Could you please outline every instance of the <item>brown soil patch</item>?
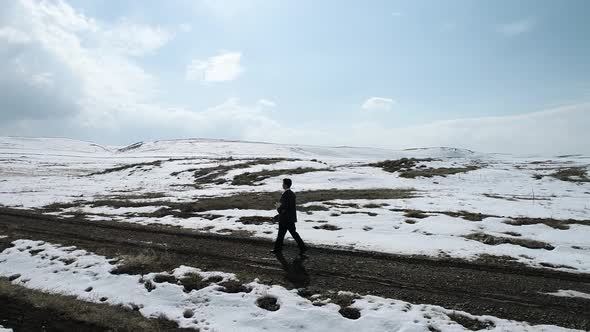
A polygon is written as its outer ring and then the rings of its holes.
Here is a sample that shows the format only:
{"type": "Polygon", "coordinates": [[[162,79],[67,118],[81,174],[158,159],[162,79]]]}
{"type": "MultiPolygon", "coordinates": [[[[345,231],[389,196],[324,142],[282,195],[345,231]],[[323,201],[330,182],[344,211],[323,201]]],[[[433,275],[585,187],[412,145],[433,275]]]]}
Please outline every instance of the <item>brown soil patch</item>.
{"type": "Polygon", "coordinates": [[[367,165],[369,166],[381,168],[385,171],[391,173],[403,171],[406,171],[415,167],[418,162],[426,162],[435,161],[435,159],[427,158],[423,159],[411,158],[403,158],[396,160],[387,160],[367,165]]]}
{"type": "Polygon", "coordinates": [[[285,177],[299,174],[303,174],[312,172],[327,171],[333,171],[330,169],[306,168],[301,168],[289,169],[282,169],[264,170],[257,172],[248,172],[240,174],[235,176],[232,181],[232,185],[241,186],[247,185],[250,186],[257,185],[262,181],[268,178],[281,176],[285,176],[285,177]]]}
{"type": "Polygon", "coordinates": [[[539,249],[552,250],[555,248],[547,243],[540,241],[532,240],[521,238],[514,238],[498,237],[491,235],[483,233],[474,233],[464,236],[464,237],[468,239],[477,241],[486,244],[490,245],[511,244],[520,246],[525,247],[531,249],[539,249]]]}
{"type": "Polygon", "coordinates": [[[525,225],[544,224],[555,229],[566,230],[570,228],[570,225],[575,224],[590,226],[590,220],[561,219],[541,218],[518,217],[505,220],[504,223],[511,225],[518,225],[516,226],[525,225]]]}
{"type": "Polygon", "coordinates": [[[328,224],[321,224],[323,225],[313,226],[314,229],[320,229],[332,231],[336,231],[342,229],[339,227],[334,225],[328,224]]]}
{"type": "Polygon", "coordinates": [[[271,311],[276,311],[280,309],[280,305],[277,302],[277,298],[270,296],[263,296],[265,297],[258,298],[256,302],[257,306],[266,310],[271,311]]]}
{"type": "Polygon", "coordinates": [[[246,225],[256,225],[269,224],[273,224],[273,220],[271,217],[253,216],[246,216],[238,218],[238,222],[239,222],[246,225]]]}
{"type": "Polygon", "coordinates": [[[472,331],[476,331],[493,329],[496,325],[491,321],[473,319],[469,317],[455,313],[448,315],[450,319],[461,325],[465,328],[472,331]]]}

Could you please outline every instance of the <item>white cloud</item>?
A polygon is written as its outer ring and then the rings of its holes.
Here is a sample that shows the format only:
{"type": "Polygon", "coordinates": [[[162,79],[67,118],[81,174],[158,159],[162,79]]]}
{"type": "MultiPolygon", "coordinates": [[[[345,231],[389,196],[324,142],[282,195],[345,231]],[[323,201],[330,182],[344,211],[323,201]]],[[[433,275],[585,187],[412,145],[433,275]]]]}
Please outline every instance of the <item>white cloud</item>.
{"type": "Polygon", "coordinates": [[[273,108],[276,107],[276,103],[273,101],[265,99],[260,99],[258,102],[259,105],[265,107],[273,108]]]}
{"type": "Polygon", "coordinates": [[[8,43],[16,43],[14,44],[23,43],[27,43],[31,40],[28,34],[22,31],[9,26],[10,27],[1,27],[0,30],[0,41],[4,40],[8,43]]]}
{"type": "Polygon", "coordinates": [[[533,29],[536,23],[533,19],[529,18],[525,18],[517,21],[507,23],[501,25],[497,28],[498,32],[507,36],[514,36],[525,33],[533,29]]]}
{"type": "MultiPolygon", "coordinates": [[[[236,99],[229,99],[222,103],[199,112],[164,104],[158,100],[158,81],[136,61],[136,55],[155,50],[162,42],[145,42],[131,48],[143,52],[128,52],[116,47],[117,43],[105,39],[116,38],[108,32],[121,24],[103,22],[84,16],[61,1],[41,2],[29,0],[8,1],[0,16],[0,25],[5,32],[0,39],[0,135],[66,136],[119,144],[135,140],[187,137],[205,137],[271,141],[283,143],[345,145],[368,145],[398,148],[447,145],[476,150],[539,154],[590,153],[590,103],[546,111],[515,116],[452,120],[408,128],[393,129],[382,123],[363,123],[355,125],[353,129],[329,127],[325,122],[312,127],[299,123],[294,127],[275,121],[264,109],[274,104],[271,100],[262,99],[250,105],[242,104],[236,99]]],[[[241,53],[233,53],[233,70],[227,70],[227,52],[206,61],[197,78],[210,81],[235,79],[242,70],[240,66],[241,53]]],[[[362,109],[391,109],[394,104],[392,99],[372,96],[362,105],[362,109]]]]}
{"type": "Polygon", "coordinates": [[[195,80],[201,80],[207,82],[220,82],[236,80],[243,71],[240,63],[241,59],[241,52],[223,52],[204,61],[198,59],[194,60],[187,66],[186,75],[186,79],[190,81],[195,80]]]}
{"type": "Polygon", "coordinates": [[[423,125],[396,129],[388,128],[379,123],[369,122],[357,125],[353,131],[348,135],[355,145],[366,144],[397,148],[444,146],[464,148],[485,152],[501,152],[506,153],[547,155],[585,153],[590,155],[590,130],[590,103],[560,107],[544,111],[508,116],[450,120],[423,125]]]}
{"type": "Polygon", "coordinates": [[[386,111],[391,110],[395,102],[393,99],[380,97],[370,97],[372,98],[368,98],[361,106],[361,110],[362,109],[366,111],[386,111]]]}
{"type": "MultiPolygon", "coordinates": [[[[67,115],[77,120],[80,127],[90,126],[95,121],[106,125],[115,122],[115,114],[137,105],[151,102],[158,92],[156,79],[131,59],[130,55],[139,55],[154,51],[168,40],[168,35],[159,28],[153,28],[129,22],[121,23],[101,22],[85,16],[75,10],[63,1],[44,1],[20,0],[11,3],[0,17],[0,26],[10,27],[11,31],[22,31],[30,38],[30,43],[12,47],[9,52],[0,52],[0,98],[3,111],[22,114],[26,117],[43,113],[67,115]],[[41,107],[33,100],[45,100],[41,107]]],[[[0,39],[0,48],[11,46],[0,39]]]]}
{"type": "MultiPolygon", "coordinates": [[[[130,136],[137,140],[146,140],[146,131],[151,139],[162,138],[197,137],[236,139],[245,140],[287,140],[292,130],[283,126],[278,122],[265,115],[261,106],[257,103],[253,105],[242,105],[237,98],[230,98],[222,103],[198,112],[176,107],[165,108],[148,105],[141,105],[133,109],[117,114],[117,123],[106,132],[114,138],[128,141],[130,136]]],[[[97,130],[103,127],[100,123],[97,130]]]]}
{"type": "Polygon", "coordinates": [[[400,17],[404,15],[404,13],[402,12],[392,12],[391,15],[395,17],[400,17]]]}
{"type": "Polygon", "coordinates": [[[103,43],[103,47],[111,51],[115,51],[125,55],[139,56],[152,53],[166,44],[173,38],[174,34],[160,27],[154,27],[133,23],[125,20],[109,28],[104,30],[100,38],[103,43]]]}
{"type": "Polygon", "coordinates": [[[41,23],[50,26],[54,26],[58,29],[63,29],[74,32],[78,32],[87,30],[96,31],[97,27],[97,24],[95,20],[87,17],[83,14],[77,11],[63,0],[37,2],[32,0],[17,0],[24,7],[26,12],[35,20],[37,20],[41,23]]]}
{"type": "MultiPolygon", "coordinates": [[[[128,132],[137,135],[136,140],[146,139],[145,133],[150,132],[152,138],[205,137],[301,144],[343,145],[354,146],[373,146],[400,149],[414,147],[427,147],[446,146],[464,148],[484,152],[501,152],[505,153],[551,155],[585,153],[590,155],[590,147],[587,143],[590,139],[590,104],[584,104],[519,115],[451,120],[404,128],[391,128],[382,123],[366,122],[355,125],[343,135],[343,128],[327,127],[324,123],[317,127],[293,127],[287,126],[267,116],[260,105],[243,105],[236,99],[229,99],[224,102],[200,112],[193,112],[183,109],[165,109],[149,106],[119,114],[118,121],[121,127],[115,127],[106,133],[115,137],[125,131],[123,138],[128,139],[128,132]]],[[[101,137],[105,137],[105,131],[100,129],[101,137]]]]}

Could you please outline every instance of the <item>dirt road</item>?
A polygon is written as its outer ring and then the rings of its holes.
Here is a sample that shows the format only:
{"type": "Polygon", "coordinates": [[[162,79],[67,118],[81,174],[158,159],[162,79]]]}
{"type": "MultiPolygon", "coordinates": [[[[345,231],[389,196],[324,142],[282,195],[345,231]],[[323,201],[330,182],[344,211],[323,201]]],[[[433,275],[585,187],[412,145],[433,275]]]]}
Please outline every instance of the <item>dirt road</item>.
{"type": "Polygon", "coordinates": [[[9,246],[13,239],[24,238],[77,246],[95,253],[112,257],[137,254],[146,250],[155,255],[167,255],[158,266],[148,266],[144,272],[155,272],[176,267],[182,264],[213,270],[237,273],[242,281],[258,277],[262,282],[306,289],[300,294],[343,290],[398,299],[410,302],[439,305],[449,309],[463,310],[476,315],[489,315],[537,324],[550,324],[586,330],[590,330],[590,300],[550,296],[543,293],[566,289],[590,293],[590,274],[572,274],[514,266],[485,265],[482,261],[478,263],[340,250],[332,248],[312,247],[307,260],[294,260],[296,251],[294,247],[285,248],[285,259],[269,254],[270,240],[200,233],[173,227],[147,226],[105,221],[95,222],[73,219],[68,219],[9,209],[0,209],[0,233],[10,237],[0,240],[0,249],[9,246]]]}

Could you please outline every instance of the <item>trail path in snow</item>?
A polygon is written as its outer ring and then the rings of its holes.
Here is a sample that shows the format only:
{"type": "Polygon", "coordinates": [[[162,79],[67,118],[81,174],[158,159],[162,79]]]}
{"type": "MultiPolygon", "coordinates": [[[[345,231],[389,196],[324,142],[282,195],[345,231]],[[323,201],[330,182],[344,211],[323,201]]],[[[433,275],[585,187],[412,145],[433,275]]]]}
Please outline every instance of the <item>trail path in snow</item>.
{"type": "Polygon", "coordinates": [[[398,299],[418,304],[423,303],[438,305],[479,315],[483,314],[537,324],[549,324],[586,330],[590,328],[590,300],[582,298],[570,298],[548,295],[561,290],[571,290],[590,294],[590,274],[569,274],[564,272],[534,269],[522,266],[503,266],[497,263],[471,262],[348,251],[325,247],[313,247],[308,258],[302,263],[307,277],[293,276],[293,269],[289,268],[295,253],[295,247],[287,247],[285,251],[286,261],[281,262],[268,252],[272,243],[264,239],[214,235],[161,226],[142,226],[118,222],[88,222],[8,209],[0,209],[0,233],[8,236],[0,240],[0,249],[16,239],[44,240],[78,247],[112,257],[135,254],[147,250],[168,255],[172,265],[190,265],[259,278],[267,282],[298,288],[307,287],[316,291],[341,290],[398,299]]]}

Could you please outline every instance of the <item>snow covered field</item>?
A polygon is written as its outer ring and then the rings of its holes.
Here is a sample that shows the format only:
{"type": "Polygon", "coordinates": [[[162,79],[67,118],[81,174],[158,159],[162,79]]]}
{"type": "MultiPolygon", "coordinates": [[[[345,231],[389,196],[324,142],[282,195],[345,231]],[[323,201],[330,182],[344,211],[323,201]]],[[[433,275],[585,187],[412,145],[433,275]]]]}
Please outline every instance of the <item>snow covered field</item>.
{"type": "MultiPolygon", "coordinates": [[[[274,201],[279,197],[282,177],[292,177],[300,206],[298,230],[306,241],[315,245],[407,255],[421,255],[472,260],[492,259],[578,273],[590,272],[590,157],[582,156],[517,156],[479,153],[454,148],[436,148],[399,151],[367,148],[295,146],[210,140],[184,140],[141,143],[126,147],[106,147],[91,143],[64,139],[20,138],[0,137],[0,206],[38,210],[45,213],[82,218],[98,223],[108,220],[141,224],[164,224],[228,235],[235,233],[273,239],[277,226],[271,223],[274,201]]],[[[293,290],[255,280],[242,285],[234,274],[180,265],[172,270],[141,275],[112,273],[119,262],[82,249],[40,241],[11,239],[13,245],[0,253],[0,277],[7,277],[15,284],[50,293],[72,295],[80,300],[129,307],[149,318],[168,318],[183,327],[198,328],[202,331],[326,331],[330,330],[377,331],[464,331],[461,320],[473,321],[492,331],[570,331],[561,327],[522,323],[489,316],[477,316],[426,304],[412,304],[398,300],[341,292],[332,296],[355,298],[345,307],[320,294],[305,297],[293,290]],[[183,282],[192,275],[211,282],[203,287],[187,290],[183,282]],[[245,288],[237,292],[225,291],[223,283],[232,281],[245,288]],[[360,319],[347,319],[342,310],[351,310],[347,315],[360,314],[360,319]]],[[[590,295],[573,289],[560,289],[545,295],[583,299],[590,295]]]]}
{"type": "MultiPolygon", "coordinates": [[[[105,257],[72,247],[65,247],[41,241],[19,240],[13,242],[14,246],[0,253],[0,276],[9,277],[14,283],[52,293],[72,295],[81,300],[137,308],[143,316],[154,318],[165,317],[178,323],[180,327],[197,328],[203,331],[414,331],[466,331],[464,327],[455,322],[457,316],[479,321],[490,331],[574,331],[569,329],[544,325],[531,326],[525,323],[510,321],[488,316],[474,316],[464,312],[458,312],[431,305],[413,305],[406,302],[373,296],[358,297],[350,307],[360,312],[360,318],[355,320],[343,318],[339,313],[340,306],[312,295],[311,300],[299,296],[296,290],[288,290],[282,287],[265,285],[255,281],[247,284],[244,292],[228,293],[219,285],[222,281],[235,280],[235,275],[219,272],[203,272],[197,268],[180,266],[170,274],[166,272],[143,275],[119,275],[109,273],[117,266],[105,257]],[[217,277],[216,281],[203,288],[186,292],[178,281],[193,273],[205,278],[217,277]],[[272,299],[272,306],[258,305],[260,298],[272,299]],[[162,281],[155,280],[157,275],[173,276],[172,280],[162,281]]],[[[355,294],[340,293],[345,296],[355,296],[355,294]]]]}
{"type": "Polygon", "coordinates": [[[275,237],[276,225],[266,222],[245,223],[239,218],[268,217],[274,216],[273,199],[266,205],[248,209],[225,208],[180,216],[173,213],[157,214],[170,203],[189,204],[205,197],[234,196],[250,192],[275,192],[278,200],[281,179],[287,175],[293,179],[295,192],[331,189],[334,193],[347,189],[415,189],[413,197],[385,199],[366,199],[361,196],[350,199],[334,199],[300,204],[300,208],[310,207],[307,212],[300,211],[297,227],[305,240],[315,244],[399,254],[476,259],[490,255],[534,266],[584,273],[590,272],[590,184],[582,172],[589,171],[590,156],[517,156],[479,153],[451,148],[436,148],[399,151],[368,148],[294,146],[209,140],[160,141],[133,145],[127,148],[105,147],[90,143],[63,139],[19,138],[0,138],[0,204],[11,207],[40,208],[55,203],[66,204],[51,213],[65,215],[83,215],[92,221],[113,220],[145,224],[166,224],[225,234],[234,230],[246,231],[253,236],[271,238],[275,237]],[[370,163],[401,158],[419,158],[407,171],[473,168],[444,176],[400,176],[404,170],[389,172],[370,163]],[[259,181],[246,178],[246,184],[235,182],[238,177],[247,173],[262,176],[259,181]],[[565,169],[577,172],[560,178],[554,174],[565,169]],[[104,203],[105,199],[134,203],[127,205],[104,203]],[[294,169],[304,169],[300,174],[287,174],[294,169]]]}

